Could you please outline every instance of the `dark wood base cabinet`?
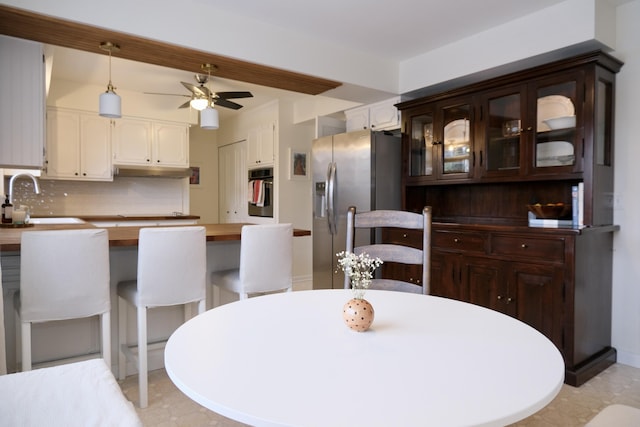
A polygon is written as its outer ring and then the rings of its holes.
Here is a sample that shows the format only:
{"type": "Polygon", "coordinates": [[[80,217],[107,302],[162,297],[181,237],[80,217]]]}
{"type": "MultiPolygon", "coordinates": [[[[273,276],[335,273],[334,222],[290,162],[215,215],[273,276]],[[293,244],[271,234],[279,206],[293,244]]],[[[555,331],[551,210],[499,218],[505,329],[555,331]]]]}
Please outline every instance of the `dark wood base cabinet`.
{"type": "MultiPolygon", "coordinates": [[[[545,335],[558,347],[564,358],[566,367],[565,382],[573,386],[579,386],[616,361],[616,351],[611,346],[611,285],[613,236],[616,226],[591,227],[582,229],[539,229],[524,227],[486,226],[434,223],[432,234],[431,283],[430,294],[472,303],[505,313],[530,325],[545,335]]],[[[422,239],[420,231],[410,230],[390,229],[383,232],[384,241],[420,247],[422,239]]],[[[402,277],[405,281],[420,275],[410,267],[399,268],[392,266],[382,272],[387,277],[402,277]]]]}
{"type": "Polygon", "coordinates": [[[613,233],[616,227],[597,227],[580,230],[555,230],[549,232],[528,229],[458,227],[446,224],[436,224],[433,233],[431,294],[461,300],[503,312],[528,324],[547,336],[559,349],[564,357],[566,368],[565,383],[575,386],[580,385],[615,361],[615,350],[611,348],[611,282],[613,233]],[[468,249],[463,248],[469,239],[477,243],[468,249]]]}
{"type": "MultiPolygon", "coordinates": [[[[565,383],[579,386],[616,361],[616,352],[611,345],[612,255],[614,234],[619,228],[613,224],[613,135],[615,75],[623,65],[619,60],[601,52],[592,52],[423,98],[405,101],[397,105],[403,120],[403,170],[402,197],[403,209],[419,213],[425,205],[433,209],[431,276],[431,294],[472,303],[505,313],[534,327],[550,339],[562,353],[566,367],[565,383]],[[579,205],[581,223],[570,228],[531,227],[527,204],[579,205]],[[583,189],[580,204],[575,201],[574,187],[583,189]]],[[[383,240],[421,247],[420,232],[395,229],[383,231],[383,240]]],[[[410,279],[421,276],[411,268],[383,266],[382,275],[410,279]]]]}

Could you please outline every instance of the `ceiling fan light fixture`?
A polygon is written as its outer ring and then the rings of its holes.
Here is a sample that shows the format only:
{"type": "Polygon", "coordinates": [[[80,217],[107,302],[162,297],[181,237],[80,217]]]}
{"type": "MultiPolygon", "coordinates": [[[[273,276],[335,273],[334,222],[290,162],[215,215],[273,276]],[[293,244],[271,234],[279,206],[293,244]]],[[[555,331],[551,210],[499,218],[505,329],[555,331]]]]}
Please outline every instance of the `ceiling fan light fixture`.
{"type": "Polygon", "coordinates": [[[203,110],[209,106],[209,102],[208,99],[202,98],[195,98],[190,101],[190,106],[195,109],[199,111],[203,110]]]}
{"type": "Polygon", "coordinates": [[[208,106],[200,111],[200,124],[202,129],[214,130],[219,128],[219,118],[218,111],[210,106],[208,106]]]}
{"type": "Polygon", "coordinates": [[[110,42],[104,42],[99,45],[101,49],[109,52],[109,81],[106,92],[101,94],[99,98],[99,115],[108,118],[121,118],[121,97],[115,93],[111,78],[111,56],[112,52],[117,52],[120,50],[119,46],[110,42]]]}

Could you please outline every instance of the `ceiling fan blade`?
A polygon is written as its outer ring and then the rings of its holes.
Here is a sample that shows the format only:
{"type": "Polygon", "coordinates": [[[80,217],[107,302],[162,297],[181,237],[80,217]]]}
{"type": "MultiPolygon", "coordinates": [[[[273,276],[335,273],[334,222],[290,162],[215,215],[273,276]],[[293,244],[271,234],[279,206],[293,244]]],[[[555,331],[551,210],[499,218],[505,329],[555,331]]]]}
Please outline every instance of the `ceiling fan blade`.
{"type": "Polygon", "coordinates": [[[145,94],[157,95],[174,96],[187,97],[191,97],[190,95],[180,94],[161,93],[149,92],[142,92],[145,94]]]}
{"type": "Polygon", "coordinates": [[[232,91],[228,92],[216,92],[215,94],[218,98],[225,99],[246,98],[252,97],[254,96],[250,93],[252,92],[244,91],[232,91]]]}
{"type": "Polygon", "coordinates": [[[203,97],[207,97],[209,96],[209,92],[207,88],[203,86],[197,86],[190,83],[185,82],[181,82],[181,84],[195,95],[198,96],[203,97]]]}
{"type": "Polygon", "coordinates": [[[178,107],[179,108],[186,108],[190,106],[190,104],[191,100],[188,101],[178,107]]]}
{"type": "Polygon", "coordinates": [[[232,109],[237,110],[243,107],[243,106],[234,102],[219,98],[213,101],[216,106],[224,107],[232,109]]]}

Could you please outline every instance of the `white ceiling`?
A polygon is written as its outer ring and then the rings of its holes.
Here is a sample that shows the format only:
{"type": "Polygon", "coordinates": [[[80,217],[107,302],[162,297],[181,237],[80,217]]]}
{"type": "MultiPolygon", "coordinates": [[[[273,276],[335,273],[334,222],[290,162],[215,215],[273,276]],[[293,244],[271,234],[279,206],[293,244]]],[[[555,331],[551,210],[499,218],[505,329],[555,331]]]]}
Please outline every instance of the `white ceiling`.
{"type": "MultiPolygon", "coordinates": [[[[351,49],[401,61],[483,31],[492,27],[564,1],[557,0],[397,0],[382,2],[373,2],[369,0],[326,0],[314,2],[297,0],[193,0],[194,3],[206,3],[238,17],[238,25],[243,26],[242,18],[261,21],[278,30],[284,30],[342,45],[351,49]]],[[[113,58],[113,82],[117,88],[142,92],[189,94],[179,81],[194,82],[192,73],[113,58]]],[[[104,56],[55,47],[52,78],[102,85],[106,84],[107,61],[104,56]]],[[[250,90],[256,98],[236,100],[247,108],[283,96],[303,96],[289,92],[228,80],[219,79],[214,76],[210,88],[215,91],[250,90]]],[[[176,107],[188,99],[175,97],[176,107]]],[[[628,0],[611,0],[620,4],[628,0]]],[[[220,109],[222,113],[232,113],[227,109],[220,109]]]]}
{"type": "Polygon", "coordinates": [[[376,55],[401,61],[491,28],[503,23],[565,1],[565,0],[400,0],[381,1],[361,0],[322,0],[318,1],[300,0],[194,0],[195,3],[203,3],[240,16],[244,16],[295,32],[343,45],[376,55]]]}

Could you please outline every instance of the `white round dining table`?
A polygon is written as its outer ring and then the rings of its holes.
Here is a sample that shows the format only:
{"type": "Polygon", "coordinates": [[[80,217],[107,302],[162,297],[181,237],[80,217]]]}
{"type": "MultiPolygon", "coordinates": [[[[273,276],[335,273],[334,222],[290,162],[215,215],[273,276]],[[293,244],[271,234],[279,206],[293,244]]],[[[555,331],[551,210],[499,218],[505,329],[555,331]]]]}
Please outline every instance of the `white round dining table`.
{"type": "Polygon", "coordinates": [[[562,388],[565,364],[558,350],[543,334],[516,319],[476,305],[438,297],[387,291],[368,290],[365,297],[375,309],[375,320],[368,331],[354,332],[343,323],[342,307],[352,296],[350,290],[314,290],[292,292],[256,297],[220,306],[189,320],[173,333],[165,347],[165,367],[169,377],[180,390],[195,402],[226,417],[254,426],[503,426],[530,416],[548,404],[562,388]]]}

